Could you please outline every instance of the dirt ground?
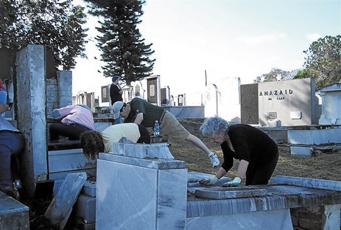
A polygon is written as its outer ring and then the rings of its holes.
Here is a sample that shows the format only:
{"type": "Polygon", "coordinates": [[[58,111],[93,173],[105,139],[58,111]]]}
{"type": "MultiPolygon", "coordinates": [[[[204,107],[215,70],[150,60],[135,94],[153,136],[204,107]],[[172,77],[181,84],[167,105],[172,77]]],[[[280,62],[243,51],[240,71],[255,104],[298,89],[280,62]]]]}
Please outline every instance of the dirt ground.
{"type": "MultiPolygon", "coordinates": [[[[341,180],[341,152],[329,154],[322,154],[318,156],[310,157],[291,156],[287,151],[286,148],[279,147],[280,156],[275,170],[274,175],[281,175],[305,177],[325,179],[336,180],[341,180]]],[[[215,173],[216,169],[213,169],[206,154],[188,142],[181,140],[175,140],[177,141],[171,144],[170,149],[176,159],[185,161],[189,170],[211,173],[215,173]]],[[[219,145],[202,136],[199,130],[202,120],[186,120],[181,122],[188,131],[200,138],[208,147],[216,152],[220,160],[222,161],[222,152],[219,145]]],[[[236,170],[236,161],[234,167],[226,174],[231,177],[235,176],[236,170]]]]}

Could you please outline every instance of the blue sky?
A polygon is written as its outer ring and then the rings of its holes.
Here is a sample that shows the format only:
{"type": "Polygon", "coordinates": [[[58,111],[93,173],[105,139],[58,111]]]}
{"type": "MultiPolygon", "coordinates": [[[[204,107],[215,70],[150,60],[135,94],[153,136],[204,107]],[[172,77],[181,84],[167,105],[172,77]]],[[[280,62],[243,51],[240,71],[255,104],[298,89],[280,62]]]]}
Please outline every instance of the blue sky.
{"type": "MultiPolygon", "coordinates": [[[[287,70],[302,68],[304,61],[303,50],[307,50],[311,42],[320,37],[341,34],[341,0],[248,0],[146,0],[143,10],[142,22],[139,26],[141,32],[147,43],[153,43],[152,48],[156,51],[153,56],[156,60],[153,73],[161,75],[161,86],[170,86],[172,94],[186,93],[188,95],[194,94],[204,85],[204,71],[206,68],[209,82],[216,83],[222,79],[240,77],[243,83],[251,83],[257,76],[270,71],[272,67],[287,70]]],[[[99,57],[99,53],[91,41],[87,46],[88,59],[77,59],[78,63],[73,73],[74,77],[73,90],[74,95],[80,91],[94,91],[99,96],[100,86],[110,82],[110,80],[103,77],[97,71],[100,67],[100,63],[92,57],[99,57]]],[[[90,17],[89,27],[93,27],[96,20],[90,17]]],[[[95,30],[90,29],[90,38],[94,36],[95,30]]]]}

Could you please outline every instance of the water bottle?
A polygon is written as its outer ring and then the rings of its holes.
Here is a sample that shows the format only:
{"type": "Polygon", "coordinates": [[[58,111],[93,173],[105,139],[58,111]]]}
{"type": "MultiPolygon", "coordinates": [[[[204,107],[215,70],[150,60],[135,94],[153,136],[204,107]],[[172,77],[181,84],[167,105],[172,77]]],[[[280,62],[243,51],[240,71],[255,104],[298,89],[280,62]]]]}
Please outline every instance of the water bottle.
{"type": "Polygon", "coordinates": [[[160,125],[157,119],[154,124],[153,133],[154,131],[154,136],[156,137],[160,136],[160,125]]]}

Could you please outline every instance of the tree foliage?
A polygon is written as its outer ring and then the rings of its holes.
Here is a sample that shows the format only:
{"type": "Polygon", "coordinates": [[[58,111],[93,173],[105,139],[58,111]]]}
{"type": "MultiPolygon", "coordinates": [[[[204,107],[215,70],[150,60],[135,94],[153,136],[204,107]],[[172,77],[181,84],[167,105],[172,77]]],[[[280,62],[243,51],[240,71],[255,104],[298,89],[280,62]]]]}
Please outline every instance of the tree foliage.
{"type": "Polygon", "coordinates": [[[341,78],[341,35],[336,36],[326,36],[315,41],[310,45],[309,49],[304,51],[306,55],[305,60],[305,71],[306,75],[314,78],[319,88],[326,85],[335,83],[340,82],[341,78]]]}
{"type": "Polygon", "coordinates": [[[288,71],[277,68],[272,68],[269,73],[262,74],[262,75],[257,77],[256,82],[268,82],[275,81],[292,79],[296,74],[298,70],[288,71]]]}
{"type": "Polygon", "coordinates": [[[56,61],[56,67],[61,66],[65,69],[72,69],[75,65],[75,58],[78,56],[85,56],[84,52],[86,40],[86,32],[88,30],[81,27],[86,23],[86,16],[84,13],[84,8],[80,6],[72,6],[72,0],[0,0],[0,48],[4,47],[16,50],[23,48],[29,44],[40,44],[49,47],[52,51],[56,61]]]}
{"type": "Polygon", "coordinates": [[[142,79],[152,74],[153,67],[155,60],[149,57],[155,52],[151,48],[152,44],[146,44],[137,26],[141,21],[139,18],[143,15],[142,6],[145,1],[137,0],[85,0],[91,4],[91,12],[95,15],[100,16],[100,26],[96,29],[101,33],[96,38],[98,42],[98,46],[102,52],[101,59],[106,64],[102,67],[104,76],[109,77],[117,74],[124,81],[129,85],[131,82],[142,79]]]}

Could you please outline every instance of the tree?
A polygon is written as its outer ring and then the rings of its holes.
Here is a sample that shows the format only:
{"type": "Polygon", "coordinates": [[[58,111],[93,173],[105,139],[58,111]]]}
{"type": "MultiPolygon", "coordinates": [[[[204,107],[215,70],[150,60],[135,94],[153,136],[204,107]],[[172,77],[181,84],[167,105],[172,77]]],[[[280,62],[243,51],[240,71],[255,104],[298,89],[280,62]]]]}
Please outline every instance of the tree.
{"type": "Polygon", "coordinates": [[[0,48],[2,47],[19,50],[29,44],[39,44],[47,46],[52,50],[56,63],[57,67],[61,66],[65,69],[72,69],[75,65],[75,58],[80,55],[84,57],[85,43],[86,33],[87,29],[82,28],[86,21],[86,17],[84,13],[84,8],[80,6],[72,6],[72,0],[41,0],[37,1],[29,0],[2,0],[0,3],[0,48]]]}
{"type": "Polygon", "coordinates": [[[341,34],[336,36],[326,36],[315,41],[310,45],[309,49],[304,51],[306,55],[304,64],[308,75],[314,78],[319,88],[326,85],[334,83],[340,82],[341,78],[341,34]]]}
{"type": "Polygon", "coordinates": [[[288,71],[276,68],[272,68],[269,73],[263,74],[262,75],[257,77],[256,82],[269,82],[273,81],[286,80],[291,79],[297,74],[298,70],[296,70],[288,71]]]}
{"type": "Polygon", "coordinates": [[[128,86],[131,82],[139,80],[151,75],[155,60],[149,57],[155,52],[151,48],[152,44],[146,44],[137,26],[141,21],[139,18],[143,15],[142,6],[145,2],[140,0],[85,0],[93,4],[89,6],[93,15],[101,16],[102,20],[99,21],[101,26],[96,29],[101,33],[96,38],[98,42],[98,47],[102,50],[101,59],[106,64],[102,67],[104,76],[109,77],[116,75],[120,76],[121,80],[125,81],[128,86]]]}

